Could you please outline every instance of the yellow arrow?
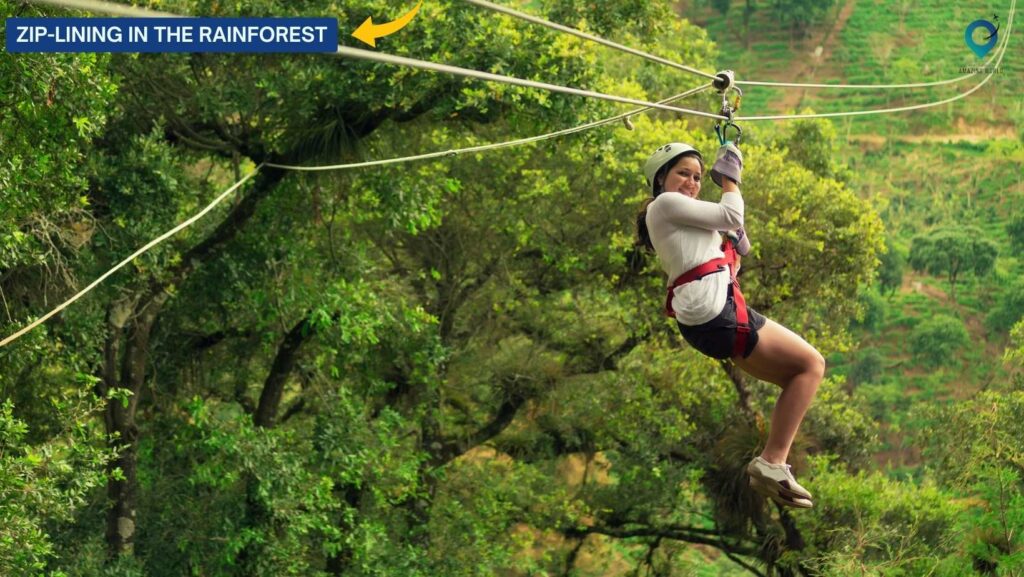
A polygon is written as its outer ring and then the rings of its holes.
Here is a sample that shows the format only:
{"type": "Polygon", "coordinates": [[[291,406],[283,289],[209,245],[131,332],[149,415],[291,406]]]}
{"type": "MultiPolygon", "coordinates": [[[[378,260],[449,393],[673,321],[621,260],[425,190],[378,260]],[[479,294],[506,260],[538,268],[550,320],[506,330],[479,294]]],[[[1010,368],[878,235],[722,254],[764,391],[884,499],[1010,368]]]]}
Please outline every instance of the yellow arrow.
{"type": "Polygon", "coordinates": [[[400,18],[392,22],[378,25],[373,24],[372,17],[368,17],[363,23],[352,35],[361,41],[375,48],[375,39],[395,33],[407,25],[414,17],[422,4],[422,0],[420,1],[415,8],[400,18]]]}

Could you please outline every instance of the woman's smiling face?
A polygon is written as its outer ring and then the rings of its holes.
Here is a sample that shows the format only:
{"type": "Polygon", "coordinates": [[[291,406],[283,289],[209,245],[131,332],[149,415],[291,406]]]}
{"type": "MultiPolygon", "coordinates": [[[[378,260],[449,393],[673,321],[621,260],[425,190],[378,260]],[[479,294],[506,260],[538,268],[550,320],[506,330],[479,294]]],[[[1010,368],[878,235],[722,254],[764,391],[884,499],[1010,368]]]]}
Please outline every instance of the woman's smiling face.
{"type": "Polygon", "coordinates": [[[701,164],[697,158],[691,155],[687,155],[679,158],[666,175],[663,185],[663,192],[679,192],[691,198],[697,198],[701,189],[702,168],[701,164]]]}

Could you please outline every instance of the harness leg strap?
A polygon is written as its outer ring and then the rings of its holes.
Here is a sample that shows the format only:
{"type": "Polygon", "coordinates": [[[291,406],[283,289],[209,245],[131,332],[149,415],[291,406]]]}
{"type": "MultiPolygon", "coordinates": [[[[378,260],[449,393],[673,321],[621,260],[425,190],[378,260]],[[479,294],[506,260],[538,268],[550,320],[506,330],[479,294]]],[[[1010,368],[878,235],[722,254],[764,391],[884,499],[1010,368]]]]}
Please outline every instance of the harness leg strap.
{"type": "Polygon", "coordinates": [[[737,282],[733,280],[734,300],[736,307],[736,314],[737,328],[733,351],[733,357],[742,357],[745,352],[750,331],[749,321],[746,304],[737,282]]]}
{"type": "Polygon", "coordinates": [[[714,259],[684,273],[674,280],[668,288],[665,306],[665,315],[671,317],[675,316],[672,304],[675,288],[703,277],[709,274],[721,272],[728,269],[730,276],[730,284],[736,309],[736,316],[737,326],[732,357],[742,357],[746,348],[750,332],[749,318],[745,301],[739,287],[735,266],[736,253],[731,243],[725,242],[722,247],[724,255],[722,258],[714,259]]]}

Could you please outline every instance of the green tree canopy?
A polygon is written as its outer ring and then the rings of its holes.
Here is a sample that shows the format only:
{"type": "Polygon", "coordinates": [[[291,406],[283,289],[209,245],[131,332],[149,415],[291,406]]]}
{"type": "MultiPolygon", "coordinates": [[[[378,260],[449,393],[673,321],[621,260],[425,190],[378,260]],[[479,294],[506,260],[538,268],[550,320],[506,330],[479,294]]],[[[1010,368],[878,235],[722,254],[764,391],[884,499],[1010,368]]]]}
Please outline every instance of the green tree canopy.
{"type": "Polygon", "coordinates": [[[973,273],[979,276],[987,274],[993,267],[998,250],[997,245],[984,237],[980,229],[973,226],[946,225],[915,237],[911,246],[908,262],[914,270],[927,272],[933,275],[945,275],[949,284],[951,297],[956,300],[956,283],[963,273],[973,273]]]}
{"type": "Polygon", "coordinates": [[[966,347],[969,341],[969,336],[963,322],[958,318],[943,314],[938,314],[924,320],[914,328],[910,338],[912,352],[918,360],[932,366],[942,366],[950,364],[955,357],[954,353],[958,350],[966,347]]]}
{"type": "Polygon", "coordinates": [[[898,246],[892,241],[891,237],[886,236],[886,250],[879,255],[880,264],[878,273],[880,286],[883,292],[887,292],[891,296],[899,289],[902,284],[904,269],[907,262],[907,256],[903,249],[898,246]]]}
{"type": "Polygon", "coordinates": [[[1024,317],[1024,281],[1017,279],[995,299],[995,305],[991,311],[986,317],[986,324],[991,330],[1008,333],[1013,326],[1024,317]]]}

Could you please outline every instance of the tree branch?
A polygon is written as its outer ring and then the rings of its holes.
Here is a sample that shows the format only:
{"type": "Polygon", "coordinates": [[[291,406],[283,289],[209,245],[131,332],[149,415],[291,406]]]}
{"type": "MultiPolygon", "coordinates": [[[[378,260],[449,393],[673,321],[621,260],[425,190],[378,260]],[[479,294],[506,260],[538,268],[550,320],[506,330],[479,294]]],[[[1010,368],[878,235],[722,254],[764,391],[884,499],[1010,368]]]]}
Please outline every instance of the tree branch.
{"type": "Polygon", "coordinates": [[[301,398],[291,405],[285,412],[279,421],[279,423],[284,423],[297,414],[301,413],[305,408],[305,398],[301,398]]]}
{"type": "Polygon", "coordinates": [[[510,425],[519,410],[529,397],[518,395],[514,395],[504,401],[491,421],[486,424],[463,440],[441,440],[441,448],[436,454],[433,465],[440,466],[446,464],[474,447],[478,446],[495,437],[510,425]]]}
{"type": "Polygon", "coordinates": [[[577,539],[576,545],[572,548],[567,556],[565,564],[565,570],[562,577],[571,577],[579,552],[584,544],[586,539],[584,537],[577,539]]]}
{"type": "Polygon", "coordinates": [[[234,338],[247,338],[252,337],[254,333],[251,331],[232,327],[225,329],[216,331],[208,334],[196,333],[186,333],[187,339],[181,348],[187,351],[189,355],[201,353],[220,344],[226,340],[234,338]]]}
{"type": "Polygon", "coordinates": [[[602,370],[609,371],[617,370],[617,361],[630,352],[636,347],[647,340],[651,335],[650,331],[646,331],[639,335],[632,334],[618,347],[613,351],[605,356],[600,366],[602,370]]]}
{"type": "MultiPolygon", "coordinates": [[[[462,440],[454,440],[450,439],[441,441],[442,448],[438,452],[435,465],[443,465],[465,453],[470,449],[498,436],[502,431],[510,425],[519,409],[532,397],[514,394],[504,401],[491,421],[462,440]]],[[[599,366],[593,368],[593,370],[579,372],[574,375],[595,374],[605,370],[613,370],[618,359],[627,354],[634,348],[649,337],[649,332],[642,335],[630,337],[614,351],[608,354],[599,366]]]]}
{"type": "Polygon", "coordinates": [[[640,526],[632,528],[626,528],[622,526],[606,526],[594,525],[586,527],[566,527],[558,530],[567,536],[580,538],[590,534],[600,534],[612,537],[624,539],[638,537],[657,537],[691,543],[708,545],[737,554],[752,556],[756,556],[758,552],[755,547],[738,547],[732,546],[718,535],[716,531],[690,527],[662,527],[640,526]]]}
{"type": "Polygon", "coordinates": [[[303,343],[310,338],[312,332],[308,318],[304,316],[286,335],[279,346],[270,371],[264,383],[254,418],[254,423],[257,427],[270,428],[274,426],[278,409],[286,382],[297,361],[300,349],[303,343]]]}
{"type": "Polygon", "coordinates": [[[738,557],[730,551],[726,550],[722,550],[725,555],[731,560],[745,569],[749,572],[758,577],[765,577],[765,574],[752,565],[749,564],[738,557]]]}
{"type": "Polygon", "coordinates": [[[733,383],[738,395],[738,403],[745,417],[752,423],[757,422],[757,414],[750,404],[750,393],[747,389],[743,372],[739,367],[729,359],[722,359],[719,364],[733,383]]]}
{"type": "Polygon", "coordinates": [[[641,564],[638,564],[633,574],[639,577],[641,565],[650,568],[653,573],[654,572],[653,561],[654,554],[661,545],[662,537],[659,536],[655,538],[649,543],[647,552],[641,564]]]}

